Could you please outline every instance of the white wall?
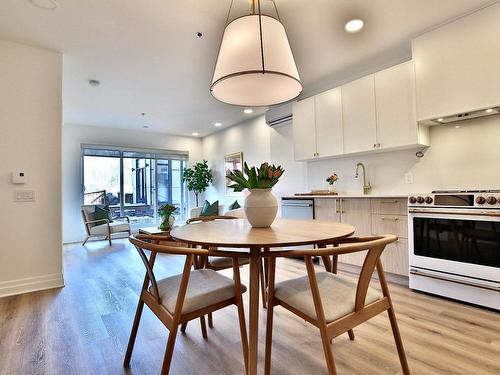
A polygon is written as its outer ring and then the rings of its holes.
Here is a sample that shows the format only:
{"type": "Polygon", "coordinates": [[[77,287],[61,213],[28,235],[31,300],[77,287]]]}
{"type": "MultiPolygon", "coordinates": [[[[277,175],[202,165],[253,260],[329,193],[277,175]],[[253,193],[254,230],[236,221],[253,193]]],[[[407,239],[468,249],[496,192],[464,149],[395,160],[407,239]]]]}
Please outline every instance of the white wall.
{"type": "Polygon", "coordinates": [[[207,196],[210,200],[219,199],[225,203],[234,201],[233,197],[224,196],[223,173],[223,155],[230,152],[243,151],[245,160],[252,164],[257,164],[264,161],[283,165],[286,171],[274,190],[275,195],[281,196],[314,189],[327,189],[325,178],[334,172],[340,177],[337,187],[340,193],[362,193],[362,180],[354,178],[356,162],[363,162],[367,168],[367,174],[373,188],[371,193],[389,194],[393,193],[404,194],[427,192],[436,189],[453,189],[500,188],[500,145],[500,120],[498,116],[461,123],[459,128],[454,128],[457,124],[431,127],[431,146],[426,152],[424,158],[417,158],[414,150],[381,153],[362,156],[307,162],[293,162],[293,137],[291,124],[273,128],[267,127],[262,116],[206,137],[203,141],[203,155],[210,163],[211,168],[217,170],[215,183],[207,196]],[[412,173],[414,182],[411,184],[405,184],[405,173],[412,173]]]}
{"type": "Polygon", "coordinates": [[[61,234],[61,168],[62,56],[58,53],[0,40],[0,205],[2,212],[0,219],[2,243],[0,247],[0,296],[20,293],[54,287],[63,286],[61,234]],[[14,190],[35,190],[35,202],[13,202],[14,190]],[[10,172],[20,170],[27,174],[28,183],[24,185],[11,185],[10,172]]]}
{"type": "Polygon", "coordinates": [[[190,137],[183,137],[145,131],[139,131],[92,126],[86,126],[70,124],[65,124],[63,128],[63,144],[62,148],[63,162],[63,183],[62,187],[63,203],[63,242],[67,243],[84,240],[85,232],[80,212],[81,200],[81,180],[80,161],[81,144],[91,144],[112,145],[172,150],[189,151],[189,164],[200,161],[202,156],[201,139],[190,137]]]}

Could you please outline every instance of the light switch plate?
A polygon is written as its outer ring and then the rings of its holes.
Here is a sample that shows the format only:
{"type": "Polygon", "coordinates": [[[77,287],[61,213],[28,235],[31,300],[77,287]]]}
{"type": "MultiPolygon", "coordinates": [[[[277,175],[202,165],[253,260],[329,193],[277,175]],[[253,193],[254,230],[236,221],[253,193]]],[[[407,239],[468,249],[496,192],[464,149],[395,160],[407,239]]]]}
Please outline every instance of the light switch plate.
{"type": "Polygon", "coordinates": [[[33,190],[18,190],[14,191],[14,201],[17,202],[34,202],[35,200],[35,191],[33,190]]]}

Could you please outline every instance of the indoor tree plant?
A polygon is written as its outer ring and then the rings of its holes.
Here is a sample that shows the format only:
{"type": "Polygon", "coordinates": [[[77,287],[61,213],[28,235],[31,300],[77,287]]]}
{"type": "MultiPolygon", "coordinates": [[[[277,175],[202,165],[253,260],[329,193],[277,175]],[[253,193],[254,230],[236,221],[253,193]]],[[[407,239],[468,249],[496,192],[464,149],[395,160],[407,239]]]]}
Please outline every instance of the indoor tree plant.
{"type": "Polygon", "coordinates": [[[240,192],[247,188],[250,193],[245,200],[244,209],[248,220],[253,227],[269,227],[273,222],[276,217],[278,207],[278,203],[271,190],[278,181],[284,172],[284,170],[281,166],[269,165],[269,163],[264,163],[258,168],[255,167],[249,168],[245,161],[243,171],[235,170],[228,174],[226,177],[235,183],[228,187],[234,189],[235,192],[240,192]]]}
{"type": "Polygon", "coordinates": [[[200,205],[199,204],[199,194],[205,191],[213,180],[213,175],[211,170],[209,169],[207,160],[203,160],[203,162],[198,162],[192,167],[184,169],[182,177],[182,181],[186,182],[188,190],[194,192],[196,200],[196,206],[200,205]]]}
{"type": "Polygon", "coordinates": [[[177,212],[177,207],[173,205],[167,203],[159,208],[158,211],[159,216],[163,219],[159,227],[162,231],[167,231],[171,229],[172,229],[175,219],[173,215],[173,214],[177,212]]]}

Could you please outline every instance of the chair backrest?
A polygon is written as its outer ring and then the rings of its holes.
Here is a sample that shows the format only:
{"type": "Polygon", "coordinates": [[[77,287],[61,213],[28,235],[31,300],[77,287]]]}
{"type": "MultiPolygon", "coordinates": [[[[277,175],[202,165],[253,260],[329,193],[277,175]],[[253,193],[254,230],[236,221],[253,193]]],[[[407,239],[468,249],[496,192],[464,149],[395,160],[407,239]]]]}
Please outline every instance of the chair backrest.
{"type": "Polygon", "coordinates": [[[318,249],[304,250],[296,250],[273,252],[268,253],[266,256],[271,258],[280,257],[304,257],[306,264],[309,277],[311,284],[311,288],[317,288],[317,284],[312,257],[315,256],[327,256],[344,254],[367,251],[359,276],[356,293],[355,302],[355,312],[364,307],[370,281],[376,266],[380,276],[383,271],[380,261],[380,257],[387,244],[397,241],[397,237],[393,235],[380,235],[382,236],[364,237],[360,238],[356,237],[340,240],[334,244],[334,247],[318,249]]]}
{"type": "MultiPolygon", "coordinates": [[[[128,240],[133,244],[138,252],[140,257],[144,264],[147,274],[147,283],[151,282],[152,293],[157,303],[161,304],[158,287],[155,275],[153,271],[153,265],[157,253],[162,253],[176,255],[185,255],[186,257],[183,274],[183,278],[186,278],[186,283],[189,276],[189,272],[194,261],[194,257],[198,255],[207,255],[209,250],[202,249],[190,248],[178,246],[171,246],[161,245],[160,242],[165,241],[174,241],[170,236],[158,235],[147,235],[139,234],[137,235],[131,235],[128,240]],[[150,251],[151,253],[150,258],[147,257],[145,250],[150,251]]],[[[147,284],[144,288],[147,289],[147,284]]]]}

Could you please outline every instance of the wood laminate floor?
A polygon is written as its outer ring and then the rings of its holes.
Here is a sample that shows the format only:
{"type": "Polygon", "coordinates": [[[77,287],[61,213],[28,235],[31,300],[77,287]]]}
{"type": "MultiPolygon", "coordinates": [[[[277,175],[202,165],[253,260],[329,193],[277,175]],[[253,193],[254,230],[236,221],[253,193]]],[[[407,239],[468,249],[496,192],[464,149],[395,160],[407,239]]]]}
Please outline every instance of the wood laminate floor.
{"type": "MultiPolygon", "coordinates": [[[[89,242],[86,247],[70,245],[64,247],[64,271],[66,287],[58,290],[51,290],[0,299],[0,374],[159,374],[167,337],[166,328],[145,308],[130,369],[123,369],[122,362],[143,276],[143,266],[135,251],[126,240],[115,240],[110,248],[105,241],[89,242]]],[[[391,291],[412,374],[500,374],[500,313],[493,312],[410,291],[406,287],[390,284],[391,291]]],[[[244,374],[236,310],[234,306],[214,314],[214,329],[209,329],[208,341],[202,339],[198,321],[191,322],[185,335],[179,333],[170,374],[244,374]]],[[[401,372],[388,318],[384,314],[356,328],[356,341],[350,342],[346,334],[334,340],[333,348],[339,374],[397,374],[401,372]]],[[[327,374],[319,333],[315,328],[279,307],[275,311],[275,317],[272,374],[327,374]]],[[[279,260],[277,281],[305,274],[304,263],[294,260],[279,260]]],[[[175,256],[162,256],[157,262],[157,274],[165,276],[180,272],[183,259],[175,256]]],[[[265,311],[262,310],[260,323],[259,374],[263,371],[265,311]]],[[[247,281],[247,265],[242,272],[243,282],[247,281]]]]}

